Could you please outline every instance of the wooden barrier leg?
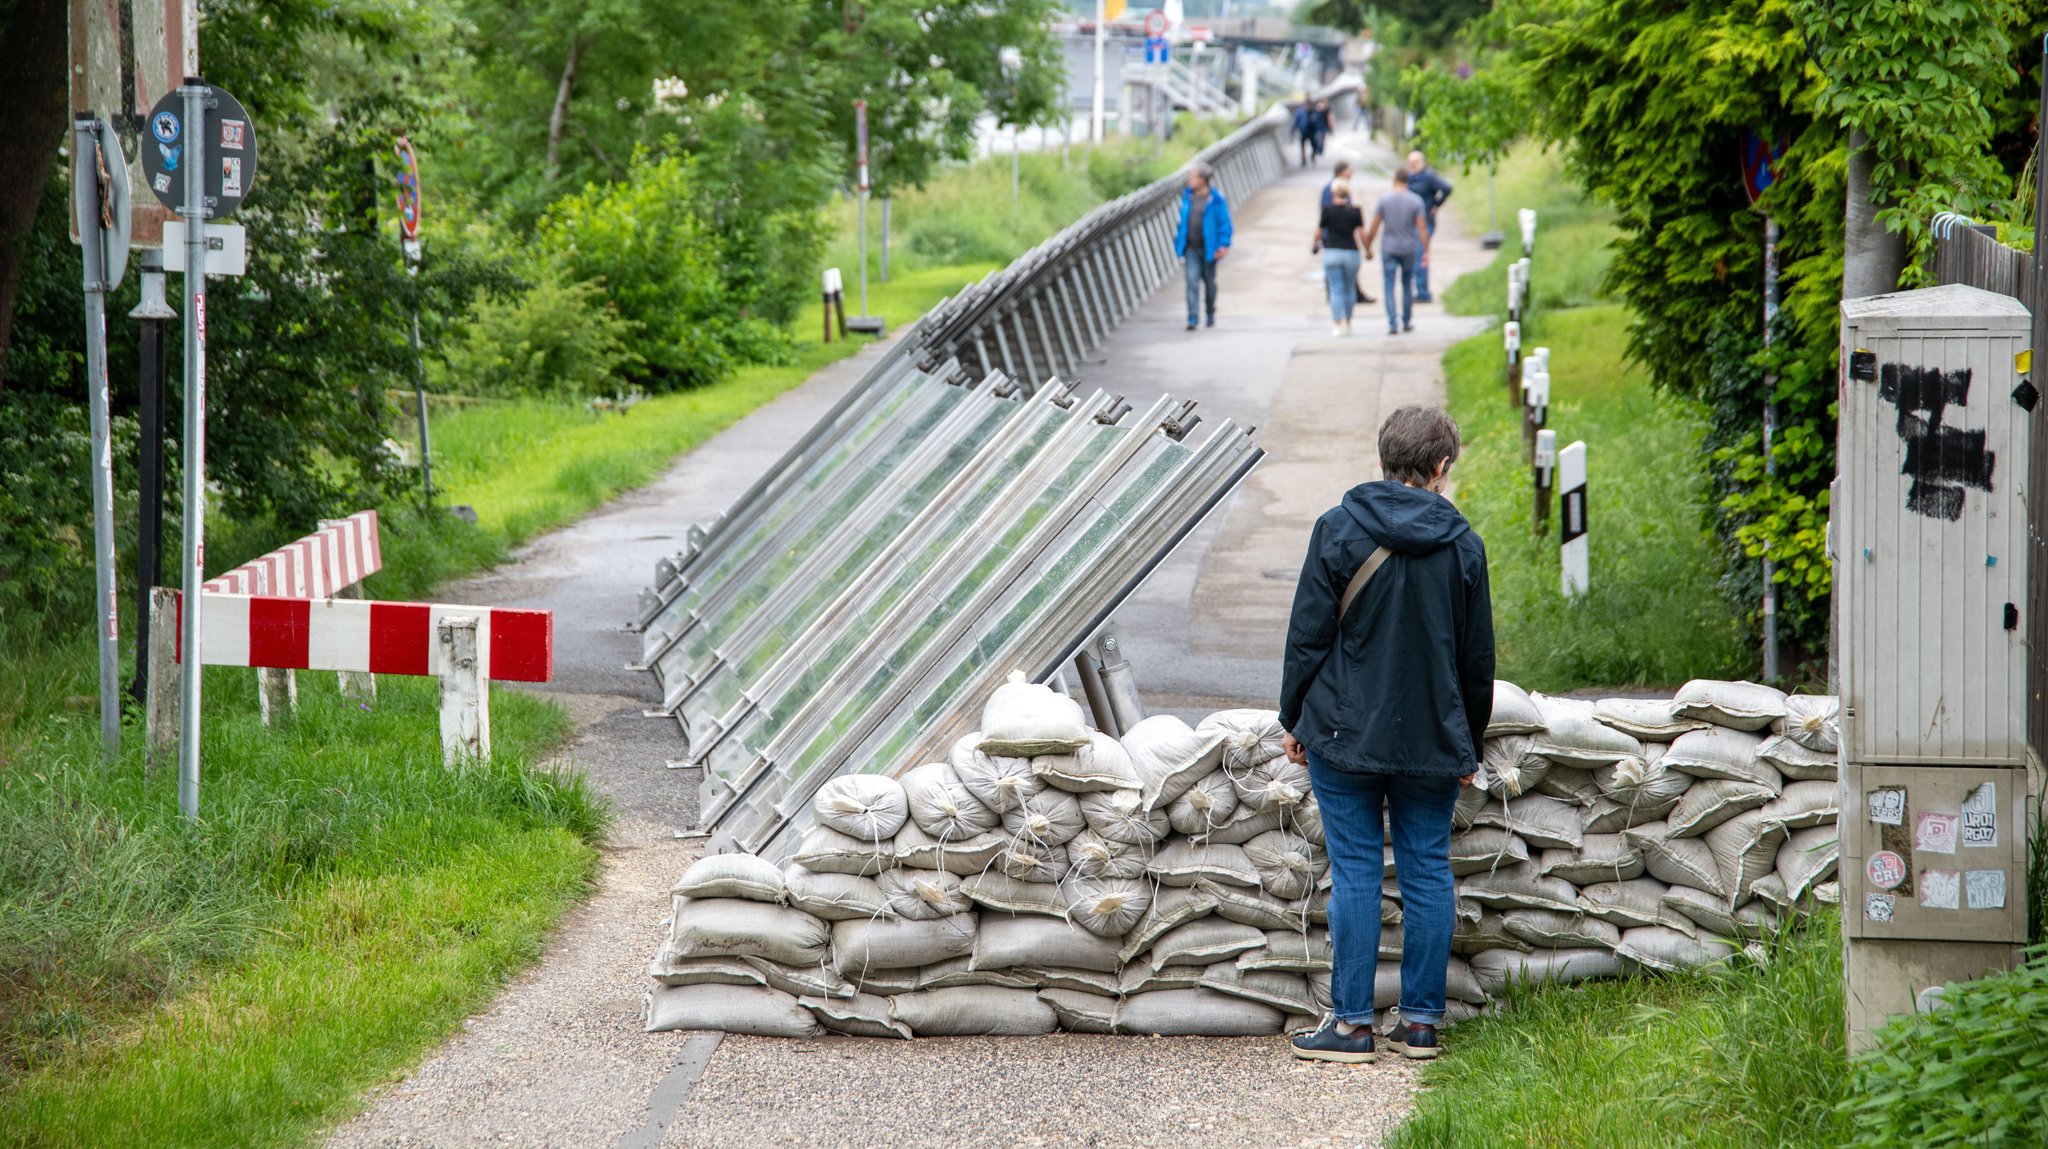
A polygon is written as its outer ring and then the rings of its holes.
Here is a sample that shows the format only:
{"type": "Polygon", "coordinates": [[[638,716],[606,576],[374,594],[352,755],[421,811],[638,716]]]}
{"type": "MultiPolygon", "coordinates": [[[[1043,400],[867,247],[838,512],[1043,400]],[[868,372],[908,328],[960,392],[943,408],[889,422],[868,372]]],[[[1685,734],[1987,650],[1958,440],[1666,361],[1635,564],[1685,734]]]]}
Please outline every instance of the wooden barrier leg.
{"type": "MultiPolygon", "coordinates": [[[[362,701],[374,702],[376,695],[376,684],[375,675],[367,672],[338,671],[338,691],[345,697],[355,698],[362,701]]],[[[335,597],[345,599],[360,599],[364,597],[360,584],[353,584],[336,590],[335,597]]]]}
{"type": "Polygon", "coordinates": [[[487,760],[490,756],[488,687],[479,648],[479,620],[473,616],[444,618],[438,625],[436,639],[440,654],[441,732],[445,764],[453,766],[467,760],[487,760]]]}
{"type": "Polygon", "coordinates": [[[150,661],[146,700],[145,777],[151,777],[160,765],[176,765],[180,716],[179,696],[181,667],[178,661],[178,591],[170,587],[154,587],[150,593],[150,627],[148,648],[144,656],[150,661]]]}

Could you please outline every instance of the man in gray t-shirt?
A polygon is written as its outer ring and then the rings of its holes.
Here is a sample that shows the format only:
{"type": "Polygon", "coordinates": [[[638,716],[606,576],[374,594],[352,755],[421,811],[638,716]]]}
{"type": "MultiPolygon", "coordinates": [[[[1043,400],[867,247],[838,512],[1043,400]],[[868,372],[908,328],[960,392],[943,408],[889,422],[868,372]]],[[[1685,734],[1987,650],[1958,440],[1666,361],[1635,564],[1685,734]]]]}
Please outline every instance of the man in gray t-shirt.
{"type": "Polygon", "coordinates": [[[1409,172],[1399,169],[1394,175],[1395,187],[1378,200],[1370,227],[1365,237],[1365,258],[1370,259],[1374,242],[1385,228],[1383,273],[1390,334],[1412,330],[1412,314],[1417,268],[1427,266],[1430,234],[1424,201],[1408,189],[1409,172]],[[1395,291],[1397,273],[1401,282],[1398,309],[1395,291]]]}

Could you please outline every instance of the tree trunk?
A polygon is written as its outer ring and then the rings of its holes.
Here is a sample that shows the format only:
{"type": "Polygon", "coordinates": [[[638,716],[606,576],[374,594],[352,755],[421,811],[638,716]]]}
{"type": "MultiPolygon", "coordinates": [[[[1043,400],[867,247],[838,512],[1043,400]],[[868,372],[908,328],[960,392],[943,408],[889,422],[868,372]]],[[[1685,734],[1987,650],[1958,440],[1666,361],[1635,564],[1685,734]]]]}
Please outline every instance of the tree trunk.
{"type": "Polygon", "coordinates": [[[1860,131],[1851,131],[1847,171],[1847,197],[1844,233],[1844,265],[1842,295],[1846,300],[1894,292],[1908,261],[1904,235],[1888,231],[1875,219],[1884,204],[1874,200],[1871,173],[1874,161],[1868,147],[1868,138],[1860,131]]]}
{"type": "Polygon", "coordinates": [[[67,0],[17,0],[0,33],[0,73],[10,80],[10,131],[0,132],[0,171],[11,174],[0,182],[0,384],[4,384],[15,299],[23,264],[23,249],[33,229],[38,206],[67,126],[67,0]]]}
{"type": "Polygon", "coordinates": [[[572,38],[549,123],[545,168],[546,177],[551,181],[558,176],[560,164],[560,145],[565,127],[566,115],[584,42],[580,36],[572,38]]]}

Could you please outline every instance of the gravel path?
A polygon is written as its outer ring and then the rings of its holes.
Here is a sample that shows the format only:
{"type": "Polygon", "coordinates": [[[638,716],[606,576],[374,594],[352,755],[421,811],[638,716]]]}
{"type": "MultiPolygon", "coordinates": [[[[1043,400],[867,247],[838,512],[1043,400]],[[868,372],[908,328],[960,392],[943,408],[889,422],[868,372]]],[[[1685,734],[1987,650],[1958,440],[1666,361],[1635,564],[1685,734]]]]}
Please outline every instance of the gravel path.
{"type": "MultiPolygon", "coordinates": [[[[525,548],[510,564],[449,592],[456,600],[555,610],[558,678],[541,689],[570,707],[580,733],[566,753],[618,809],[595,894],[567,919],[543,959],[410,1075],[372,1094],[364,1112],[332,1134],[331,1147],[616,1146],[948,1146],[1377,1146],[1409,1109],[1418,1073],[1396,1058],[1368,1067],[1313,1066],[1289,1058],[1281,1039],[1116,1038],[1078,1035],[880,1041],[835,1037],[810,1042],[641,1032],[638,1017],[672,882],[702,848],[672,831],[694,826],[696,773],[663,768],[682,749],[673,725],[641,716],[656,700],[651,675],[623,669],[638,656],[638,638],[621,631],[657,558],[675,550],[685,527],[715,515],[873,361],[872,349],[827,370],[694,451],[660,480],[525,548]]],[[[1218,329],[1183,333],[1178,283],[1157,294],[1100,352],[1085,381],[1143,398],[1164,390],[1202,400],[1205,417],[1261,425],[1269,457],[1228,508],[1188,541],[1120,613],[1138,680],[1153,708],[1193,715],[1224,705],[1268,705],[1278,682],[1278,639],[1307,522],[1355,481],[1383,405],[1442,397],[1438,358],[1472,324],[1418,307],[1417,333],[1391,345],[1381,335],[1329,340],[1319,269],[1304,254],[1324,171],[1299,172],[1238,207],[1238,243],[1224,272],[1218,329]]],[[[1438,288],[1487,257],[1451,222],[1437,272],[1438,288]]],[[[1383,168],[1392,158],[1351,136],[1336,146],[1383,168]]],[[[1380,313],[1361,306],[1358,330],[1375,331],[1380,313]]]]}

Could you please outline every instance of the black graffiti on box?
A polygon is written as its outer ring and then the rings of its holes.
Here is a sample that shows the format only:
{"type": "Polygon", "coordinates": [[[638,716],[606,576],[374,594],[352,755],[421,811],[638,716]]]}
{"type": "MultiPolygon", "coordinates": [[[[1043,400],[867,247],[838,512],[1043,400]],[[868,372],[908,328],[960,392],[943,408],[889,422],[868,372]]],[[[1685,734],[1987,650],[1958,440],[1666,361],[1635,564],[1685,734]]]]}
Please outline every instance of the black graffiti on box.
{"type": "Polygon", "coordinates": [[[1880,367],[1879,397],[1898,408],[1897,433],[1907,449],[1901,473],[1913,479],[1906,501],[1907,509],[1926,516],[1953,521],[1960,520],[1968,487],[1991,492],[1997,453],[1986,448],[1986,432],[1944,426],[1943,415],[1950,405],[1967,407],[1972,378],[1970,369],[1950,370],[1888,363],[1880,367]]]}

